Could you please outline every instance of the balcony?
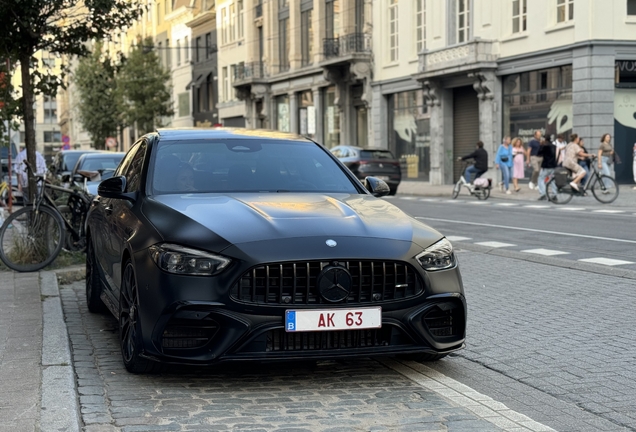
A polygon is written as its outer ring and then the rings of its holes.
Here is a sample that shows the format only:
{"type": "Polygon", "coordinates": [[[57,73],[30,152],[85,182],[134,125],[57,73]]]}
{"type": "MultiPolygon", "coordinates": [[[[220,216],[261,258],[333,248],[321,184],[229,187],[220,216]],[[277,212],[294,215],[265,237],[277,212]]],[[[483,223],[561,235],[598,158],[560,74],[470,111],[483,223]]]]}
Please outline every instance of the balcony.
{"type": "Polygon", "coordinates": [[[341,36],[337,38],[327,38],[323,39],[323,50],[325,59],[331,59],[361,53],[371,53],[371,35],[367,33],[352,33],[350,34],[341,36]]]}
{"type": "Polygon", "coordinates": [[[238,84],[248,83],[252,81],[262,79],[266,77],[266,73],[264,65],[262,62],[254,62],[250,63],[241,63],[235,66],[234,73],[233,82],[235,86],[238,84]]]}
{"type": "Polygon", "coordinates": [[[466,43],[432,51],[422,51],[419,55],[419,64],[418,73],[414,75],[416,79],[426,79],[438,76],[456,73],[469,72],[473,70],[486,69],[493,69],[497,67],[497,61],[498,55],[492,42],[478,39],[466,43]]]}

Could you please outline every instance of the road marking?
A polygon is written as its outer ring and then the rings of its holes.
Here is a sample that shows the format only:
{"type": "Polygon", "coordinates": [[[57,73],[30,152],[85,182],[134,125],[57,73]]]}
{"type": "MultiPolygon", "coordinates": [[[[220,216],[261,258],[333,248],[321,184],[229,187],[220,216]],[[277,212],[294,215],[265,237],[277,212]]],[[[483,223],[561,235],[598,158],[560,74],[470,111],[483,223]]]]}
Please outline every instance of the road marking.
{"type": "Polygon", "coordinates": [[[409,196],[403,196],[399,197],[400,199],[405,200],[415,200],[419,199],[417,197],[409,196]]]}
{"type": "Polygon", "coordinates": [[[520,204],[514,203],[498,203],[494,205],[499,206],[504,206],[509,207],[513,206],[517,206],[520,204]]]}
{"type": "Polygon", "coordinates": [[[469,204],[478,205],[490,204],[488,202],[482,201],[472,201],[470,202],[469,203],[469,204]]]}
{"type": "Polygon", "coordinates": [[[578,261],[589,263],[599,264],[603,265],[612,266],[621,265],[634,264],[634,262],[620,260],[598,257],[597,258],[579,259],[578,261]]]}
{"type": "Polygon", "coordinates": [[[393,199],[396,197],[394,196],[384,196],[383,199],[393,199]]]}
{"type": "Polygon", "coordinates": [[[636,240],[632,240],[595,236],[560,232],[527,228],[519,227],[515,227],[492,224],[462,221],[425,217],[415,217],[416,219],[442,222],[477,226],[481,226],[495,228],[500,228],[513,230],[539,233],[556,235],[572,237],[592,239],[617,242],[623,243],[636,244],[636,240]]]}
{"type": "Polygon", "coordinates": [[[517,246],[513,244],[499,242],[495,241],[491,241],[489,242],[484,242],[474,243],[477,245],[495,248],[510,247],[517,246]]]}
{"type": "Polygon", "coordinates": [[[509,408],[505,405],[431,368],[420,363],[411,361],[396,361],[391,359],[377,360],[382,364],[404,376],[424,388],[437,394],[461,407],[469,410],[474,413],[477,417],[489,422],[498,428],[506,430],[524,430],[548,432],[555,432],[553,429],[509,408]]]}
{"type": "Polygon", "coordinates": [[[432,198],[423,198],[418,201],[427,202],[437,202],[441,201],[440,199],[432,198]]]}
{"type": "Polygon", "coordinates": [[[448,236],[446,237],[449,241],[454,242],[459,242],[471,240],[471,238],[459,236],[448,236]]]}
{"type": "Polygon", "coordinates": [[[603,213],[612,214],[625,213],[625,211],[621,210],[593,210],[594,213],[603,213]]]}
{"type": "Polygon", "coordinates": [[[540,248],[538,249],[533,249],[520,251],[522,252],[535,254],[547,256],[551,256],[569,254],[569,252],[565,252],[540,248]]]}
{"type": "Polygon", "coordinates": [[[540,209],[544,209],[551,208],[551,206],[547,205],[527,205],[523,207],[525,208],[540,209]]]}
{"type": "Polygon", "coordinates": [[[443,202],[452,203],[465,203],[465,201],[461,200],[447,200],[443,202]]]}
{"type": "Polygon", "coordinates": [[[575,207],[559,207],[556,209],[563,211],[581,211],[586,210],[585,208],[575,207]]]}

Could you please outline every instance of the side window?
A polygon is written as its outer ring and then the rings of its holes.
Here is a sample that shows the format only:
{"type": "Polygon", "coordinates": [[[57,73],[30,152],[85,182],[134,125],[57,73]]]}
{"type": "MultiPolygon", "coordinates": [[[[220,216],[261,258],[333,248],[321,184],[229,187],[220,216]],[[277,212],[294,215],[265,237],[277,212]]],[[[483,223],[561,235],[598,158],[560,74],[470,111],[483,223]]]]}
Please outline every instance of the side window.
{"type": "Polygon", "coordinates": [[[342,153],[341,149],[338,148],[334,148],[332,151],[332,153],[335,157],[340,158],[342,157],[342,153]]]}
{"type": "Polygon", "coordinates": [[[129,166],[131,161],[139,148],[139,144],[135,144],[127,153],[118,167],[113,176],[124,176],[129,166]]]}
{"type": "Polygon", "coordinates": [[[130,164],[127,168],[125,172],[126,182],[127,180],[126,192],[134,192],[139,191],[140,187],[141,178],[143,165],[144,160],[146,151],[146,142],[144,141],[139,144],[139,145],[137,150],[130,161],[130,164]]]}

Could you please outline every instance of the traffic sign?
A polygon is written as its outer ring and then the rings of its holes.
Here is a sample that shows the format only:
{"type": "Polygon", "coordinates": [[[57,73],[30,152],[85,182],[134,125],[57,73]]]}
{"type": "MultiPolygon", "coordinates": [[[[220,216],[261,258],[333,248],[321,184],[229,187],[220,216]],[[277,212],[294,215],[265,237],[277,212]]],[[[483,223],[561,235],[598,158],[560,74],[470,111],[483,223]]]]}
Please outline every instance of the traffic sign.
{"type": "Polygon", "coordinates": [[[117,140],[113,137],[110,137],[106,138],[106,147],[111,148],[113,148],[117,146],[117,140]]]}

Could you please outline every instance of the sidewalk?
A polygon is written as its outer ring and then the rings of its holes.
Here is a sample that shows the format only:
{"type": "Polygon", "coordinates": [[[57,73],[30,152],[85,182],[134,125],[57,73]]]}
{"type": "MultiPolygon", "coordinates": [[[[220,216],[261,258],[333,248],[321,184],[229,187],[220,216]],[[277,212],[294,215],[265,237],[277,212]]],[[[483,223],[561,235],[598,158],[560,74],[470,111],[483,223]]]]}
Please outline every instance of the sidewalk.
{"type": "MultiPolygon", "coordinates": [[[[403,180],[398,187],[398,194],[403,195],[414,195],[432,197],[446,197],[451,198],[454,185],[430,185],[430,183],[416,180],[403,180]]],[[[527,183],[520,185],[521,190],[515,193],[511,183],[510,188],[512,193],[508,195],[503,192],[495,185],[492,188],[490,197],[498,199],[532,201],[538,199],[539,195],[538,190],[530,190],[527,183]]],[[[632,189],[633,185],[627,184],[623,185],[619,185],[619,195],[616,201],[610,205],[627,206],[636,206],[636,190],[632,189]]],[[[465,198],[470,196],[466,188],[462,188],[459,198],[465,198]]],[[[591,201],[598,203],[592,196],[591,201]]]]}

